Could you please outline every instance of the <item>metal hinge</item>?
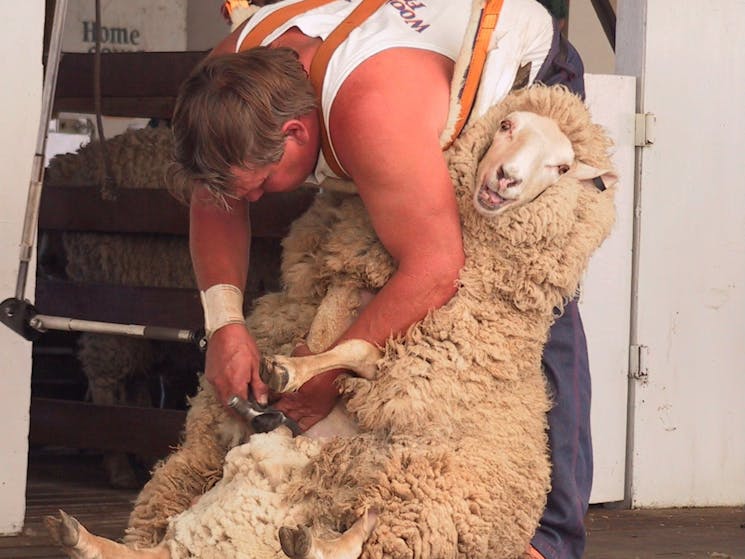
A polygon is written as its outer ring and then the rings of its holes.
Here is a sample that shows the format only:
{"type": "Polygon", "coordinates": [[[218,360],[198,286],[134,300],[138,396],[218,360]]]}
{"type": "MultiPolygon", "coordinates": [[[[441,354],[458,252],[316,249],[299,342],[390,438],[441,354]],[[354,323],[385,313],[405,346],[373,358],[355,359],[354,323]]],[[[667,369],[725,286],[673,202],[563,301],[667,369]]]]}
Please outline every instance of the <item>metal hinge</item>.
{"type": "Polygon", "coordinates": [[[647,365],[648,361],[649,350],[648,346],[640,345],[630,345],[629,364],[629,377],[637,380],[644,381],[648,380],[648,369],[647,365]]]}
{"type": "Polygon", "coordinates": [[[635,147],[648,147],[654,144],[655,140],[655,132],[656,116],[652,113],[637,113],[635,116],[635,147]]]}

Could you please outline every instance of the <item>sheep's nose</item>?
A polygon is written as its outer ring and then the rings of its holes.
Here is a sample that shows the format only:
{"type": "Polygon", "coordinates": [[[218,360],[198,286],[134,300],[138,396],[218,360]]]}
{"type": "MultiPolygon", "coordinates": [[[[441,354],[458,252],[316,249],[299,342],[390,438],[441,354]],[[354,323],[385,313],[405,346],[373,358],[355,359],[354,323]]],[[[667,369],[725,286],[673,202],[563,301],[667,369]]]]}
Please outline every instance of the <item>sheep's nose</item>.
{"type": "Polygon", "coordinates": [[[513,164],[505,164],[502,168],[504,178],[509,179],[516,179],[519,175],[519,170],[517,165],[513,164]]]}

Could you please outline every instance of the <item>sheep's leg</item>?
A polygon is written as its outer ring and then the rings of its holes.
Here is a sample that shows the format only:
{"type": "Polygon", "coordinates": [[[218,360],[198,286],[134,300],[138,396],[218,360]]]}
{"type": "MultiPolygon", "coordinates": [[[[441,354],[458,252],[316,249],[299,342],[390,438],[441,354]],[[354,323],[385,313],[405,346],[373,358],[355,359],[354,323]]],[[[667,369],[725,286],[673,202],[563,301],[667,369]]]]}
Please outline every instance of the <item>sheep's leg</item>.
{"type": "Polygon", "coordinates": [[[354,321],[356,317],[375,296],[372,292],[365,290],[354,284],[344,283],[329,286],[327,292],[317,308],[307,335],[307,344],[310,350],[316,353],[329,349],[349,327],[354,321]]]}
{"type": "Polygon", "coordinates": [[[363,545],[370,535],[377,522],[377,514],[369,512],[355,522],[353,526],[337,538],[325,539],[312,535],[311,531],[306,527],[300,525],[296,528],[282,527],[279,532],[280,544],[285,554],[292,559],[357,559],[361,554],[363,545]]]}
{"type": "Polygon", "coordinates": [[[377,371],[376,363],[382,355],[381,350],[367,341],[354,339],[345,341],[330,350],[318,354],[299,357],[276,356],[263,358],[260,368],[261,379],[275,392],[287,392],[296,390],[310,379],[324,372],[334,369],[347,369],[364,378],[373,379],[377,371]]]}
{"type": "Polygon", "coordinates": [[[380,350],[367,342],[360,340],[350,340],[324,352],[329,347],[340,337],[353,321],[355,316],[370,302],[374,295],[352,284],[332,285],[317,310],[309,331],[307,342],[311,351],[320,352],[315,355],[299,357],[289,357],[281,356],[265,357],[262,361],[260,371],[261,378],[275,392],[285,392],[297,390],[304,383],[318,374],[332,369],[343,368],[348,369],[365,378],[372,378],[376,371],[375,363],[381,356],[380,350]]]}
{"type": "Polygon", "coordinates": [[[51,516],[45,517],[44,522],[52,538],[71,559],[170,559],[170,551],[165,545],[161,544],[153,548],[145,549],[134,549],[113,541],[92,534],[86,529],[73,517],[60,510],[59,517],[51,516]]]}

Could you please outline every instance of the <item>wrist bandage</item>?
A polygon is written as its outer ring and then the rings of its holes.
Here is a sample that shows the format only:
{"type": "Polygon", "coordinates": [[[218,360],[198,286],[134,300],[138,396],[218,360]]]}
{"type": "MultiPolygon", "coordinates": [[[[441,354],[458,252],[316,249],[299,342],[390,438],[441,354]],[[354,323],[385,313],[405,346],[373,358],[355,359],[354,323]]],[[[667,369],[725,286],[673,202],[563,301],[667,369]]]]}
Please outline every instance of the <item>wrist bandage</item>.
{"type": "Polygon", "coordinates": [[[210,287],[205,291],[200,291],[200,296],[203,308],[205,321],[205,332],[208,340],[219,329],[229,324],[239,323],[243,324],[245,321],[242,308],[243,304],[243,295],[240,289],[234,285],[226,284],[217,284],[210,287]]]}

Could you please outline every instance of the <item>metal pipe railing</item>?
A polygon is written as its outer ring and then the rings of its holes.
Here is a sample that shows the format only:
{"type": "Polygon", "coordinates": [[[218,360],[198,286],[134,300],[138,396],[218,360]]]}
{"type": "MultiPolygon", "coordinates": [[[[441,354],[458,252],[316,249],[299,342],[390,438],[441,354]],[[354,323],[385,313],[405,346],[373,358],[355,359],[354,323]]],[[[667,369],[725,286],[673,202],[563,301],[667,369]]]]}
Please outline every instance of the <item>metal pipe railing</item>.
{"type": "Polygon", "coordinates": [[[32,172],[29,186],[20,247],[19,267],[15,295],[16,299],[24,300],[28,272],[35,243],[44,171],[44,156],[56,87],[61,51],[62,37],[67,9],[67,0],[56,0],[53,23],[50,39],[49,53],[46,64],[42,95],[42,106],[35,152],[32,165],[32,172]]]}

